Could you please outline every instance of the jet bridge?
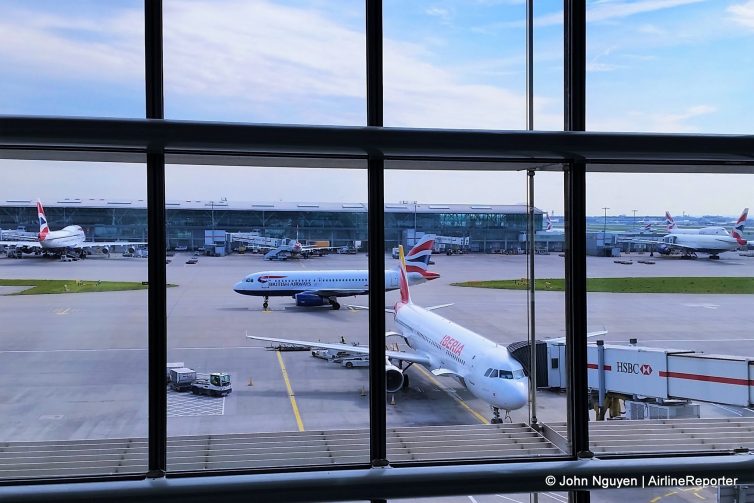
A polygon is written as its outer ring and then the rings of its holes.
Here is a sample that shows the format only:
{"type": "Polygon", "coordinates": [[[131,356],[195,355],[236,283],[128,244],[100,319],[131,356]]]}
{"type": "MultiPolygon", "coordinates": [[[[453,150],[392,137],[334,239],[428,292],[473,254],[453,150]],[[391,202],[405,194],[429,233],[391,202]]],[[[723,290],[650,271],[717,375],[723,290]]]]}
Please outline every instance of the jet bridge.
{"type": "MultiPolygon", "coordinates": [[[[656,348],[633,345],[612,345],[598,341],[588,344],[588,383],[591,390],[598,392],[602,400],[607,393],[642,399],[653,399],[659,404],[690,400],[745,407],[754,406],[754,357],[709,354],[688,350],[656,348]]],[[[565,389],[567,380],[566,371],[565,346],[563,342],[537,341],[538,388],[565,389]]],[[[515,343],[509,347],[512,353],[528,369],[528,348],[519,343],[515,343]]]]}

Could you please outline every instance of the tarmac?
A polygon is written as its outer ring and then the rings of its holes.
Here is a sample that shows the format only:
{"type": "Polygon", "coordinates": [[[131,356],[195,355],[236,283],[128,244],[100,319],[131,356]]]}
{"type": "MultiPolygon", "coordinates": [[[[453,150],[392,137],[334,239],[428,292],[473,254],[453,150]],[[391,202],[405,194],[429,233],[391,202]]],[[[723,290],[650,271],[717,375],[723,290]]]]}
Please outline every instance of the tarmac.
{"type": "MultiPolygon", "coordinates": [[[[337,255],[282,262],[264,261],[261,255],[233,255],[226,257],[200,257],[198,264],[184,264],[189,255],[179,252],[167,266],[168,294],[168,361],[179,361],[201,372],[222,371],[231,373],[234,391],[228,397],[212,399],[170,392],[168,402],[168,435],[173,436],[369,428],[367,368],[348,369],[313,357],[308,351],[278,352],[267,350],[264,343],[244,338],[248,334],[331,342],[368,343],[368,312],[346,309],[347,304],[367,305],[366,296],[341,299],[342,309],[296,307],[292,298],[270,298],[270,311],[262,310],[262,298],[237,295],[231,287],[248,273],[269,270],[337,269],[367,268],[366,255],[337,255]]],[[[25,296],[9,295],[18,289],[0,288],[0,368],[7,384],[0,391],[0,415],[4,420],[0,442],[80,440],[147,437],[147,291],[25,296]]],[[[754,312],[749,295],[624,294],[594,293],[588,295],[589,330],[608,330],[603,340],[621,345],[636,337],[641,345],[695,350],[719,354],[754,356],[754,312]]],[[[527,292],[451,287],[450,282],[526,277],[526,256],[474,255],[456,256],[434,255],[432,268],[441,278],[412,288],[412,298],[418,305],[454,304],[438,313],[503,345],[527,338],[527,292]]],[[[436,378],[416,365],[409,369],[410,389],[388,397],[388,428],[488,423],[490,409],[451,378],[436,378]]],[[[0,278],[147,281],[147,260],[113,255],[66,263],[44,258],[0,259],[0,278]]],[[[719,261],[654,257],[654,265],[636,263],[618,264],[611,258],[587,257],[589,277],[666,276],[754,276],[754,259],[727,252],[719,261]]],[[[537,339],[565,336],[563,292],[536,292],[537,339]]],[[[566,402],[564,393],[539,391],[537,417],[544,423],[565,421],[566,402]]],[[[563,278],[565,260],[555,253],[536,257],[537,278],[563,278]]],[[[754,415],[749,409],[702,404],[702,417],[738,417],[754,415]]],[[[476,496],[474,501],[528,501],[528,496],[504,495],[496,497],[476,496]]],[[[527,422],[527,408],[510,413],[514,422],[527,422]]],[[[540,501],[564,501],[562,493],[553,493],[540,501]]],[[[398,298],[397,292],[386,293],[386,303],[391,306],[398,298]]],[[[387,329],[395,329],[391,314],[386,316],[387,329]]],[[[386,256],[386,267],[396,267],[398,262],[386,256]]],[[[431,501],[462,501],[458,498],[438,498],[431,501]]]]}

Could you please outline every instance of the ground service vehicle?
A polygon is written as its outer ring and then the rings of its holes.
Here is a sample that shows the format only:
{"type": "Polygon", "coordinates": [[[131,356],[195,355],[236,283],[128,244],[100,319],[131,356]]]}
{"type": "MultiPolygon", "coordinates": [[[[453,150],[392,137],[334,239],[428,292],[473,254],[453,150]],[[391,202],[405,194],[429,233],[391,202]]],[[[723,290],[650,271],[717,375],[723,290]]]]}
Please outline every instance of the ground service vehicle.
{"type": "Polygon", "coordinates": [[[191,387],[192,383],[198,378],[195,370],[185,367],[180,367],[176,368],[171,368],[168,370],[170,377],[170,387],[176,391],[188,391],[191,387]]]}
{"type": "Polygon", "coordinates": [[[192,393],[219,397],[226,396],[231,393],[232,389],[230,375],[226,373],[216,372],[215,373],[205,374],[198,374],[196,379],[191,385],[191,389],[192,393]]]}
{"type": "Polygon", "coordinates": [[[361,367],[369,367],[369,355],[361,355],[363,356],[358,356],[347,358],[343,358],[341,361],[341,365],[346,368],[361,367]]]}

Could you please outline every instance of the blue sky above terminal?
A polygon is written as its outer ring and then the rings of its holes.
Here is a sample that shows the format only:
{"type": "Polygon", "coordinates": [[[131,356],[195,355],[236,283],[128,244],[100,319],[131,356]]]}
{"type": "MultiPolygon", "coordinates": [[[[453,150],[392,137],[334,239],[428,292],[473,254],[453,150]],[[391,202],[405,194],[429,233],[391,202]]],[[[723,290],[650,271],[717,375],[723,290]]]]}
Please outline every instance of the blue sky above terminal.
{"type": "MultiPolygon", "coordinates": [[[[363,125],[365,120],[364,2],[334,1],[165,0],[165,101],[167,118],[275,123],[363,125]]],[[[588,0],[588,130],[702,133],[751,133],[754,129],[752,86],[754,74],[754,0],[588,0]]],[[[421,1],[384,0],[385,125],[407,127],[525,129],[525,0],[421,1]]],[[[27,2],[4,1],[0,27],[9,43],[0,46],[0,62],[6,70],[0,86],[0,114],[143,117],[143,3],[137,1],[101,2],[92,0],[27,2]]],[[[636,207],[649,215],[674,208],[692,213],[735,214],[750,203],[751,183],[732,183],[729,175],[705,179],[704,189],[718,197],[698,199],[691,174],[648,178],[625,176],[620,193],[602,175],[594,175],[588,213],[598,214],[605,205],[625,213],[636,207]]],[[[248,168],[238,179],[229,176],[238,169],[224,168],[229,178],[214,181],[194,184],[196,168],[173,178],[173,192],[192,192],[185,197],[249,199],[247,192],[265,185],[265,200],[365,200],[366,184],[364,173],[339,171],[324,175],[306,171],[292,184],[290,175],[248,168]]],[[[386,200],[421,200],[455,203],[515,204],[526,199],[523,173],[459,174],[417,172],[400,175],[394,188],[387,179],[386,200]]],[[[535,1],[535,129],[562,130],[562,1],[535,1]]],[[[0,191],[0,197],[81,197],[102,193],[101,187],[79,183],[73,191],[53,175],[47,187],[18,173],[0,191]]],[[[538,200],[553,201],[544,207],[562,208],[561,176],[549,174],[538,188],[538,200]]],[[[125,193],[112,196],[138,199],[135,183],[116,184],[125,193]]],[[[134,174],[133,166],[122,168],[125,178],[134,174]]]]}

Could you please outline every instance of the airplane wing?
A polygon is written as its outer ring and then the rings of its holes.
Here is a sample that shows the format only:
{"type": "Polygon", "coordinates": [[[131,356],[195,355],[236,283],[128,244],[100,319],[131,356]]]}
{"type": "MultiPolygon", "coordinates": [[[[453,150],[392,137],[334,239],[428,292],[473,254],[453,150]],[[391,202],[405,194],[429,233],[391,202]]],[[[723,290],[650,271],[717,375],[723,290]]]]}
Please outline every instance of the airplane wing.
{"type": "MultiPolygon", "coordinates": [[[[355,346],[347,344],[337,343],[325,343],[312,341],[296,340],[246,335],[247,338],[257,340],[310,347],[328,349],[332,349],[338,351],[346,351],[354,353],[369,355],[369,351],[368,347],[362,346],[355,346]]],[[[412,353],[397,351],[386,351],[385,354],[388,358],[417,363],[429,367],[430,361],[426,355],[422,355],[418,353],[412,353]]]]}
{"type": "Polygon", "coordinates": [[[129,247],[142,246],[146,246],[149,244],[146,242],[130,242],[126,241],[112,242],[90,242],[88,241],[81,244],[80,248],[84,249],[99,248],[110,248],[129,247]]]}
{"type": "MultiPolygon", "coordinates": [[[[597,336],[605,335],[609,332],[606,330],[603,330],[599,331],[591,332],[587,333],[587,338],[589,338],[597,336]]],[[[548,342],[566,343],[565,337],[557,337],[559,338],[555,338],[547,339],[548,342]]]]}
{"type": "Polygon", "coordinates": [[[0,241],[0,247],[9,247],[24,248],[22,247],[31,248],[41,248],[40,242],[36,241],[26,241],[22,240],[20,241],[0,241]]]}
{"type": "Polygon", "coordinates": [[[360,295],[368,293],[368,289],[322,289],[320,290],[308,290],[303,293],[318,295],[322,297],[339,297],[360,295]]]}

